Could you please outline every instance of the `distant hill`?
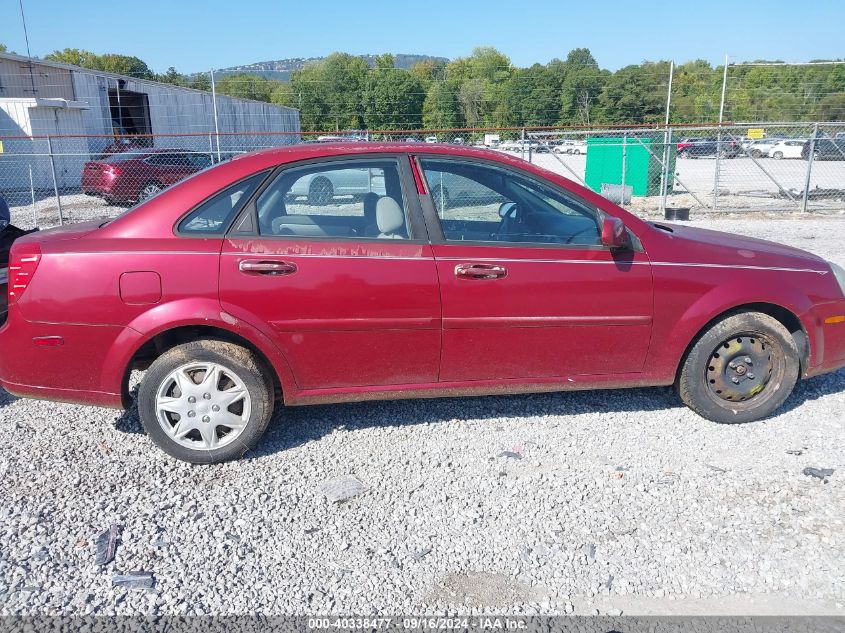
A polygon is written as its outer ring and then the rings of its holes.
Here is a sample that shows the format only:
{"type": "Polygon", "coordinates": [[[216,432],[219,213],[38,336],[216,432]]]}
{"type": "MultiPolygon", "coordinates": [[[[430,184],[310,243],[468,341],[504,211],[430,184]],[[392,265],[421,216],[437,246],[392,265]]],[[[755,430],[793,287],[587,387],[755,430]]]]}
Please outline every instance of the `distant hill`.
{"type": "MultiPolygon", "coordinates": [[[[279,80],[288,81],[292,72],[300,69],[309,63],[322,61],[325,57],[316,57],[314,58],[294,58],[266,61],[220,69],[215,69],[215,74],[233,74],[246,73],[260,75],[266,78],[279,80]]],[[[400,68],[409,68],[420,61],[437,61],[448,62],[449,58],[412,54],[395,54],[395,67],[400,68]]],[[[371,66],[375,66],[376,55],[360,55],[371,66]]]]}

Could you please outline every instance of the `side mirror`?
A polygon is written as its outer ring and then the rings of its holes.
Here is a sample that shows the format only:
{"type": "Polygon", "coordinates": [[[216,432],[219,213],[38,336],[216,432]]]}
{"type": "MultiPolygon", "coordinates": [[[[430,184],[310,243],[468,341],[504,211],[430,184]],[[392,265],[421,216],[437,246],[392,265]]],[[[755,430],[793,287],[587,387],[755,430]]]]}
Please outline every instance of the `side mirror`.
{"type": "Polygon", "coordinates": [[[631,245],[630,237],[626,228],[621,219],[607,216],[602,220],[601,229],[601,241],[602,245],[614,250],[630,249],[631,245]]]}

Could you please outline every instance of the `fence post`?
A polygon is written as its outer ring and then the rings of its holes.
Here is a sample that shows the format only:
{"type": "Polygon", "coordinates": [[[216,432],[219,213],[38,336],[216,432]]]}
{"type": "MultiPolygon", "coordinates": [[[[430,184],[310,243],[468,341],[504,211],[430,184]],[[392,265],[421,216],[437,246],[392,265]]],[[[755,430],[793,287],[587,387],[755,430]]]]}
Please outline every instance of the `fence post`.
{"type": "Polygon", "coordinates": [[[525,157],[525,130],[523,127],[521,130],[521,157],[524,161],[525,157]]]}
{"type": "Polygon", "coordinates": [[[626,177],[627,155],[627,132],[624,132],[622,140],[622,161],[621,184],[620,203],[620,207],[624,208],[625,204],[625,191],[626,177]]]}
{"type": "Polygon", "coordinates": [[[723,122],[728,70],[728,63],[729,59],[726,53],[723,74],[723,78],[721,92],[719,116],[718,123],[719,127],[717,135],[714,182],[713,199],[713,211],[717,210],[718,191],[720,175],[720,161],[722,135],[722,126],[723,122]]]}
{"type": "Polygon", "coordinates": [[[670,174],[669,172],[671,160],[671,145],[673,141],[673,132],[671,128],[667,128],[664,137],[665,141],[664,154],[664,160],[661,173],[662,181],[660,211],[661,215],[665,215],[666,204],[668,196],[668,190],[671,176],[673,185],[674,185],[674,173],[670,174]]]}
{"type": "Polygon", "coordinates": [[[722,145],[721,126],[717,134],[716,146],[715,167],[713,191],[713,197],[712,210],[717,211],[717,203],[719,191],[720,171],[721,159],[720,155],[722,151],[722,145]]]}
{"type": "Polygon", "coordinates": [[[810,143],[808,157],[808,161],[805,179],[805,183],[802,201],[802,212],[805,213],[808,211],[808,199],[811,180],[812,169],[814,161],[815,149],[819,128],[818,122],[815,122],[813,130],[813,134],[810,143]]]}
{"type": "Polygon", "coordinates": [[[58,213],[59,225],[63,227],[63,216],[60,196],[59,191],[52,146],[51,138],[48,134],[47,139],[48,151],[50,162],[55,195],[57,203],[58,213]]]}
{"type": "Polygon", "coordinates": [[[30,190],[31,192],[32,207],[34,222],[34,227],[38,229],[38,214],[36,206],[36,202],[34,188],[34,181],[32,173],[32,166],[30,162],[29,167],[30,190]]]}
{"type": "Polygon", "coordinates": [[[218,163],[221,162],[219,135],[218,113],[216,97],[216,88],[214,76],[214,69],[212,68],[210,72],[212,93],[213,107],[214,122],[217,152],[217,157],[218,163]]]}
{"type": "Polygon", "coordinates": [[[670,155],[669,146],[669,142],[671,133],[669,128],[671,107],[671,100],[674,70],[674,61],[670,59],[669,81],[665,114],[665,120],[663,156],[663,161],[661,167],[660,198],[660,210],[661,215],[665,215],[665,210],[666,198],[668,190],[668,172],[670,155]]]}

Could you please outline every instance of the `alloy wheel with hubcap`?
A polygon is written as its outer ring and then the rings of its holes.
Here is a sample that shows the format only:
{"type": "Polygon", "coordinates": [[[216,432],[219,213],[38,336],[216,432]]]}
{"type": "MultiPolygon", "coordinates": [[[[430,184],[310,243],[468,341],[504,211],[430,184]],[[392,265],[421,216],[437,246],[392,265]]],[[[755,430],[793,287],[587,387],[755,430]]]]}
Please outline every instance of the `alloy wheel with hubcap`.
{"type": "Polygon", "coordinates": [[[189,363],[172,371],[162,382],[157,394],[156,403],[158,420],[162,427],[177,443],[192,449],[215,449],[235,441],[245,427],[251,413],[251,399],[243,382],[234,371],[215,363],[189,363]]]}
{"type": "Polygon", "coordinates": [[[157,445],[173,457],[193,463],[223,462],[238,458],[257,444],[269,422],[275,402],[275,391],[271,370],[248,349],[225,341],[201,339],[172,347],[159,356],[148,368],[141,383],[137,399],[139,416],[146,432],[157,445]]]}
{"type": "Polygon", "coordinates": [[[145,200],[154,196],[162,190],[162,188],[159,184],[155,183],[148,183],[141,188],[139,195],[140,200],[145,200]]]}

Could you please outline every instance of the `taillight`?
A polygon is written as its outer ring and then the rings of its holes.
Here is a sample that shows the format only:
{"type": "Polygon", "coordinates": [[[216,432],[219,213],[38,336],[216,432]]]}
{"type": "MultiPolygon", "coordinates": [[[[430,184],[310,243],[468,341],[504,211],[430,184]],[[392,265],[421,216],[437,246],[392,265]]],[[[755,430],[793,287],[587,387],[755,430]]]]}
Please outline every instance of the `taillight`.
{"type": "Polygon", "coordinates": [[[41,251],[38,244],[21,243],[13,245],[10,253],[8,271],[8,304],[12,305],[18,300],[31,282],[41,257],[41,251]]]}
{"type": "Polygon", "coordinates": [[[122,172],[122,168],[116,166],[110,165],[108,165],[105,171],[110,174],[113,175],[118,175],[122,172]]]}

